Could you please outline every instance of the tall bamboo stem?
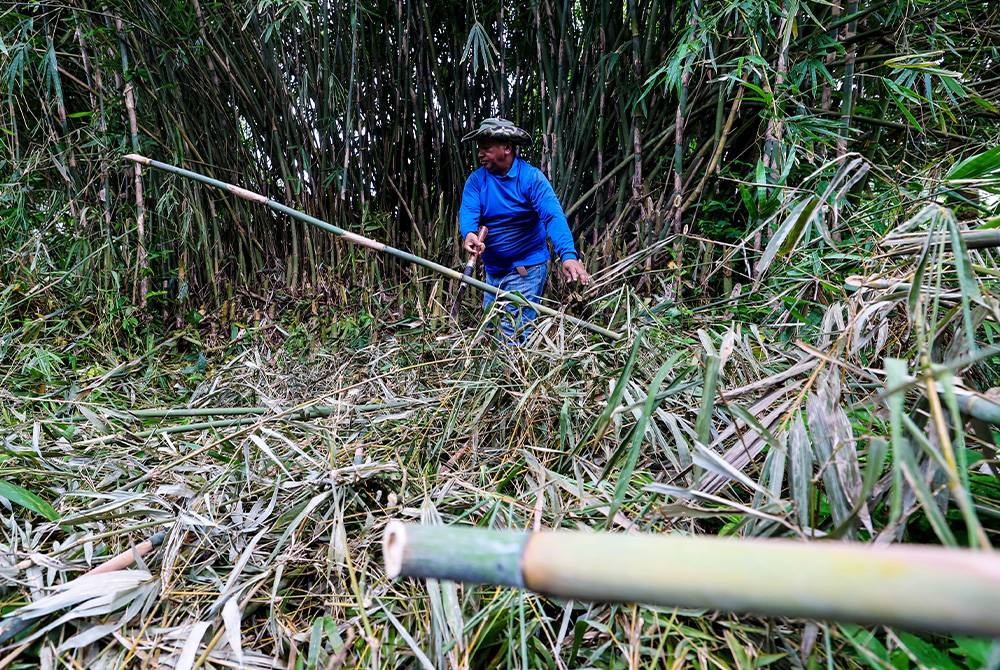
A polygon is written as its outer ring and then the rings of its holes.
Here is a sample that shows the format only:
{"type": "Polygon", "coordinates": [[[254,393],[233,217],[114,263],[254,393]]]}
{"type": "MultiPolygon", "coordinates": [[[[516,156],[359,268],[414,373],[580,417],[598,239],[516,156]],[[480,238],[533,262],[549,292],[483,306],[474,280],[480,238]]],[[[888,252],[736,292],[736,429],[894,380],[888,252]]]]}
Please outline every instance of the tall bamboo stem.
{"type": "Polygon", "coordinates": [[[531,533],[466,527],[424,526],[393,521],[386,528],[382,547],[389,577],[406,576],[514,586],[561,598],[615,602],[636,602],[673,607],[707,608],[770,615],[846,621],[952,633],[1000,636],[1000,554],[925,546],[879,546],[829,542],[809,542],[664,535],[638,535],[549,531],[531,533]]]}

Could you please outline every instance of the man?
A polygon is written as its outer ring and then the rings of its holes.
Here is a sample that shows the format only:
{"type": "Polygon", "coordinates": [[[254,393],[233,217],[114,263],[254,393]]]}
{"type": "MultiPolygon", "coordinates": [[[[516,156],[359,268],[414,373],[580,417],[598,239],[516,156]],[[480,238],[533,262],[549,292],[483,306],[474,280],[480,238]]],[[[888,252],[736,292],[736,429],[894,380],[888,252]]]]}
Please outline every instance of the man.
{"type": "MultiPolygon", "coordinates": [[[[561,262],[564,278],[587,285],[591,280],[583,263],[579,260],[564,212],[550,184],[542,172],[519,157],[516,147],[532,143],[530,135],[506,119],[491,118],[483,121],[479,128],[463,137],[462,141],[475,140],[478,145],[478,158],[481,166],[470,175],[465,184],[459,216],[460,231],[465,252],[483,255],[487,283],[501,290],[518,293],[531,302],[538,302],[544,290],[550,255],[546,240],[550,239],[561,262]],[[479,226],[488,227],[488,238],[483,242],[477,238],[479,226]]],[[[522,341],[529,322],[537,316],[535,310],[503,300],[504,318],[500,325],[508,338],[522,341]]],[[[496,298],[491,294],[485,294],[483,305],[486,309],[496,298]]]]}

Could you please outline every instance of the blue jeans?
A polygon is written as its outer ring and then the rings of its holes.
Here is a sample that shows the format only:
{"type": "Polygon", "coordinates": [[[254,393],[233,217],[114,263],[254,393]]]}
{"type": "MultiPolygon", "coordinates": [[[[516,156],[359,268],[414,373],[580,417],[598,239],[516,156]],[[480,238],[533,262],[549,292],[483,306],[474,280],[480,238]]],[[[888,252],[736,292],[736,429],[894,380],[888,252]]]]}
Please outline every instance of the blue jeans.
{"type": "MultiPolygon", "coordinates": [[[[547,274],[547,263],[525,266],[526,276],[521,276],[513,267],[507,274],[499,275],[486,274],[487,283],[503,291],[516,293],[531,302],[538,303],[544,290],[547,274]]],[[[538,316],[535,309],[519,305],[508,300],[502,300],[497,303],[502,311],[499,318],[501,330],[508,341],[523,343],[531,329],[530,322],[538,316]]],[[[493,294],[484,293],[483,306],[485,311],[497,299],[493,294]]]]}

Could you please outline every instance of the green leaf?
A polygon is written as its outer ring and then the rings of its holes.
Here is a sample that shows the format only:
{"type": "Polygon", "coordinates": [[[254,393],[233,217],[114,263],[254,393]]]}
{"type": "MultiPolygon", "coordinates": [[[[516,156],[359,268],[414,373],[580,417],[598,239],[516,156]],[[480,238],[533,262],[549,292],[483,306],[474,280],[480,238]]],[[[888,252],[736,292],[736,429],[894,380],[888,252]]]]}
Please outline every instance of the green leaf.
{"type": "Polygon", "coordinates": [[[614,494],[614,498],[609,508],[607,519],[607,527],[611,527],[615,515],[621,505],[637,464],[641,447],[645,440],[645,432],[657,404],[656,396],[660,386],[673,368],[674,361],[670,360],[662,365],[655,376],[649,388],[648,394],[640,417],[633,431],[632,439],[626,463],[619,475],[614,494]]]}
{"type": "Polygon", "coordinates": [[[958,666],[948,658],[947,654],[938,649],[925,641],[912,634],[906,633],[899,633],[899,638],[922,665],[940,670],[960,670],[958,666]]]}
{"type": "Polygon", "coordinates": [[[758,281],[762,278],[771,264],[778,255],[788,255],[802,238],[807,225],[811,219],[819,203],[819,199],[815,196],[810,196],[797,204],[786,219],[778,228],[770,240],[761,257],[756,270],[758,281]]]}
{"type": "Polygon", "coordinates": [[[711,420],[715,402],[716,389],[720,368],[720,361],[717,355],[707,355],[705,362],[705,380],[702,393],[702,403],[697,417],[695,431],[702,444],[707,445],[711,442],[711,420]]]}
{"type": "Polygon", "coordinates": [[[1000,145],[985,152],[971,156],[958,163],[947,173],[946,180],[982,179],[1000,176],[1000,145]]]}
{"type": "Polygon", "coordinates": [[[620,402],[632,373],[638,354],[643,335],[641,331],[636,336],[628,359],[619,377],[605,408],[600,416],[589,428],[574,449],[574,453],[592,436],[596,436],[595,441],[602,439],[614,413],[620,402]]]}
{"type": "Polygon", "coordinates": [[[986,663],[993,644],[989,640],[978,638],[957,637],[955,640],[956,648],[952,651],[958,655],[964,656],[971,662],[980,667],[986,663]]]}
{"type": "Polygon", "coordinates": [[[36,513],[51,521],[57,521],[60,517],[53,507],[47,502],[35,494],[17,485],[1,480],[0,481],[0,496],[11,502],[36,513]]]}

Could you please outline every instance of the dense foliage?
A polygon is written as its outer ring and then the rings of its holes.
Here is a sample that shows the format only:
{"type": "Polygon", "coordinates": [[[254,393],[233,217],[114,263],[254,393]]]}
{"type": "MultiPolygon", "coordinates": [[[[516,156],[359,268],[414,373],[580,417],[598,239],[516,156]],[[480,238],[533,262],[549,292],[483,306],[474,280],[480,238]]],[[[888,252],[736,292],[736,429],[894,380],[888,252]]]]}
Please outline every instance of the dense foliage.
{"type": "Polygon", "coordinates": [[[999,667],[1000,647],[987,640],[695,611],[552,601],[512,590],[385,580],[376,544],[390,516],[459,523],[936,544],[988,550],[1000,533],[998,223],[1000,187],[1000,8],[992,2],[899,0],[680,1],[477,3],[298,0],[109,2],[22,2],[0,8],[0,179],[0,240],[8,259],[0,269],[0,501],[9,511],[0,530],[0,665],[145,666],[352,667],[999,667]],[[457,140],[481,118],[498,113],[513,119],[537,138],[526,155],[551,177],[596,282],[588,290],[556,285],[552,301],[626,334],[614,344],[550,318],[530,346],[501,355],[465,312],[462,328],[445,319],[451,289],[445,279],[356,247],[246,201],[121,160],[133,151],[250,188],[325,220],[446,264],[457,265],[455,210],[473,152],[457,140]],[[157,529],[169,530],[166,545],[118,582],[117,600],[71,578],[157,529]],[[38,615],[9,640],[4,633],[29,610],[38,615]],[[64,620],[45,596],[60,584],[64,620]]]}
{"type": "MultiPolygon", "coordinates": [[[[457,139],[486,115],[508,115],[538,138],[528,155],[551,177],[590,264],[599,268],[684,230],[717,241],[738,241],[776,210],[808,174],[831,174],[848,151],[862,155],[903,186],[926,170],[975,151],[996,134],[996,5],[990,2],[724,2],[526,3],[310,2],[306,0],[224,3],[181,2],[108,2],[98,12],[86,3],[24,2],[4,10],[2,68],[8,96],[3,110],[4,238],[17,249],[42,232],[45,246],[67,263],[81,262],[100,289],[124,282],[134,302],[219,303],[250,275],[283,285],[317,284],[322,278],[358,285],[357,256],[330,237],[177,179],[148,174],[138,182],[119,158],[130,150],[200,170],[280,199],[288,205],[435,260],[454,258],[456,201],[473,156],[457,139]],[[136,212],[139,182],[144,182],[143,212],[136,212]]],[[[410,268],[382,267],[378,278],[404,279],[410,268]]],[[[663,268],[669,259],[659,252],[643,268],[663,268]]],[[[851,186],[863,198],[864,181],[851,186]]]]}

